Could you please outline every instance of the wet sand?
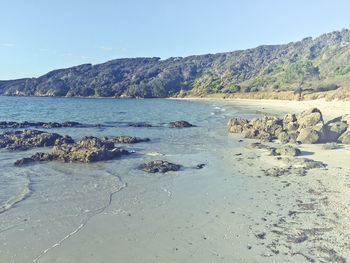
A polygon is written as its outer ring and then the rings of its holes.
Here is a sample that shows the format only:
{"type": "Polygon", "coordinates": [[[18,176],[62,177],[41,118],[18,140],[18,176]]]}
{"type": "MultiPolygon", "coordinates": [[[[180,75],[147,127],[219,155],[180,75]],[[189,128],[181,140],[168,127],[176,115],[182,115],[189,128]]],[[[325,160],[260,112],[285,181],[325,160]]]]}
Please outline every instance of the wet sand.
{"type": "MultiPolygon", "coordinates": [[[[127,192],[122,190],[112,196],[112,201],[104,211],[94,216],[82,227],[71,233],[67,233],[67,238],[60,243],[47,244],[46,249],[28,262],[206,262],[346,262],[350,257],[349,217],[350,191],[350,177],[349,146],[343,145],[334,150],[323,150],[321,145],[301,145],[302,157],[324,162],[327,167],[308,170],[305,176],[291,174],[278,177],[265,176],[264,170],[274,167],[284,167],[284,163],[264,150],[249,150],[244,147],[255,140],[244,139],[241,134],[227,134],[228,142],[241,140],[238,147],[229,150],[213,149],[208,155],[216,155],[202,170],[186,169],[179,172],[153,177],[154,184],[142,184],[142,180],[135,184],[129,183],[127,192]]],[[[233,103],[259,111],[270,113],[292,112],[298,113],[311,106],[320,107],[326,120],[350,112],[350,104],[318,102],[252,101],[239,100],[233,101],[226,101],[217,103],[233,103]]]]}

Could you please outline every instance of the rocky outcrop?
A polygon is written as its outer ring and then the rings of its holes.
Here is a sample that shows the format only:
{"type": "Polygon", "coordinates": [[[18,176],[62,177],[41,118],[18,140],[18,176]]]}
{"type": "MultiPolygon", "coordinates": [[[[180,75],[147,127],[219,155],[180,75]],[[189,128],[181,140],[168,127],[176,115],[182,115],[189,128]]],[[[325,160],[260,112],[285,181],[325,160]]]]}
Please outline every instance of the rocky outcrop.
{"type": "Polygon", "coordinates": [[[315,108],[311,108],[302,112],[298,117],[297,120],[299,127],[298,126],[299,136],[297,137],[297,141],[304,143],[312,144],[313,143],[325,142],[327,139],[322,114],[319,109],[315,108]]]}
{"type": "Polygon", "coordinates": [[[61,160],[65,162],[83,162],[87,163],[100,161],[113,159],[119,157],[124,154],[128,154],[128,152],[124,150],[114,147],[114,143],[102,140],[98,138],[90,136],[86,137],[74,144],[65,144],[54,146],[51,153],[54,157],[54,159],[61,160]]]}
{"type": "Polygon", "coordinates": [[[307,171],[311,169],[320,168],[325,168],[327,165],[319,161],[315,161],[311,159],[305,158],[291,158],[285,157],[283,158],[279,157],[281,161],[285,164],[285,167],[278,167],[278,166],[265,169],[262,170],[266,176],[278,177],[282,176],[295,175],[303,176],[307,175],[307,171]]]}
{"type": "Polygon", "coordinates": [[[326,136],[329,142],[336,142],[341,135],[345,132],[348,126],[347,122],[340,120],[343,118],[339,117],[327,122],[325,126],[326,136]]]}
{"type": "Polygon", "coordinates": [[[283,144],[290,143],[305,143],[309,144],[331,142],[340,142],[350,144],[350,130],[348,133],[347,131],[350,121],[350,115],[345,115],[337,118],[324,124],[322,113],[318,108],[311,108],[304,111],[297,117],[295,114],[287,114],[281,119],[274,116],[265,116],[261,118],[255,118],[250,121],[239,118],[233,118],[228,121],[228,130],[232,133],[243,133],[245,138],[257,139],[264,141],[271,141],[277,139],[283,144]]]}
{"type": "Polygon", "coordinates": [[[142,164],[138,167],[142,170],[149,173],[165,173],[169,171],[177,171],[179,170],[181,166],[176,164],[171,163],[167,161],[159,160],[155,160],[157,161],[152,161],[148,163],[142,164]]]}
{"type": "Polygon", "coordinates": [[[62,138],[62,136],[58,134],[54,133],[49,133],[37,130],[25,130],[21,131],[11,131],[0,134],[0,148],[6,148],[14,150],[18,149],[22,149],[33,147],[37,147],[54,146],[58,139],[62,138]]]}
{"type": "Polygon", "coordinates": [[[99,138],[89,136],[84,138],[76,143],[67,143],[61,142],[53,147],[51,153],[37,153],[29,158],[24,158],[15,162],[15,165],[18,166],[26,164],[32,162],[45,161],[49,161],[58,160],[66,162],[81,162],[88,163],[107,160],[114,159],[129,153],[128,151],[114,147],[114,143],[99,139],[99,138]]]}
{"type": "Polygon", "coordinates": [[[170,122],[169,125],[170,127],[175,128],[182,128],[193,127],[195,126],[190,123],[186,121],[180,120],[178,121],[170,122]]]}
{"type": "Polygon", "coordinates": [[[118,136],[116,137],[112,137],[110,138],[104,137],[103,140],[115,143],[131,144],[143,142],[147,142],[151,140],[148,138],[139,138],[132,136],[118,136]]]}
{"type": "Polygon", "coordinates": [[[241,133],[243,132],[245,128],[248,123],[248,120],[240,118],[234,118],[230,119],[227,125],[230,133],[241,133]]]}
{"type": "Polygon", "coordinates": [[[9,122],[1,121],[0,124],[0,129],[19,128],[23,128],[34,127],[39,128],[39,127],[48,129],[53,128],[69,127],[86,126],[82,124],[77,122],[66,122],[62,123],[52,122],[47,123],[43,122],[30,122],[26,121],[22,122],[9,122]]]}
{"type": "Polygon", "coordinates": [[[311,128],[303,128],[299,133],[298,138],[297,136],[297,141],[299,141],[302,143],[311,144],[316,143],[320,141],[320,137],[319,133],[315,130],[311,128]]]}

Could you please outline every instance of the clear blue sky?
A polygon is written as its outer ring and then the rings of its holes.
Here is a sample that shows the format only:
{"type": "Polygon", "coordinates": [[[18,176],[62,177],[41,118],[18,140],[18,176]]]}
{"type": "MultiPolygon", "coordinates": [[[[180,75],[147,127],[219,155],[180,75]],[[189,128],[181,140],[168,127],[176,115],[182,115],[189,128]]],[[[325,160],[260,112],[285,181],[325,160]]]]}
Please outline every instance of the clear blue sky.
{"type": "Polygon", "coordinates": [[[98,64],[115,58],[156,56],[163,58],[230,51],[255,47],[262,44],[280,44],[299,40],[308,36],[316,37],[321,34],[350,27],[350,1],[330,0],[296,0],[290,1],[270,0],[157,0],[41,0],[0,0],[1,13],[0,18],[0,80],[24,77],[36,77],[55,69],[86,63],[98,64]]]}

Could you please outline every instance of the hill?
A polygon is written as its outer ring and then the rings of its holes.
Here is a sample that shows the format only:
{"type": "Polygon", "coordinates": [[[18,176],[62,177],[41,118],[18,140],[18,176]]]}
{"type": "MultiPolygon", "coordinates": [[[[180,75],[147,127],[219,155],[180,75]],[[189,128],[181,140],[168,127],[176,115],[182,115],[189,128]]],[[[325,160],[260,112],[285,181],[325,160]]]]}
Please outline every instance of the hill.
{"type": "Polygon", "coordinates": [[[174,57],[164,60],[157,58],[141,58],[119,59],[96,65],[85,64],[69,68],[52,71],[40,77],[4,81],[0,81],[0,95],[21,96],[65,96],[70,97],[81,96],[155,98],[178,96],[203,96],[211,94],[225,94],[280,91],[297,91],[300,87],[309,92],[319,92],[337,89],[339,87],[350,87],[350,30],[345,30],[328,33],[314,39],[310,37],[303,40],[282,45],[265,45],[250,49],[231,52],[184,57],[174,57]]]}

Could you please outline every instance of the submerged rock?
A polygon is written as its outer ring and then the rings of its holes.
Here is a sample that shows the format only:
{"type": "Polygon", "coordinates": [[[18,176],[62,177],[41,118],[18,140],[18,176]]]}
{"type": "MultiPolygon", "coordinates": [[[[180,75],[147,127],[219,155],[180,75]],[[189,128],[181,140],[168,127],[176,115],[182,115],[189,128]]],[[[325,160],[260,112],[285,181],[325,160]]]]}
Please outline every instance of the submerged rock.
{"type": "Polygon", "coordinates": [[[105,137],[104,140],[115,143],[120,143],[131,144],[143,142],[147,142],[151,140],[148,138],[139,138],[132,136],[118,136],[116,137],[109,138],[105,137]]]}
{"type": "Polygon", "coordinates": [[[149,173],[158,173],[156,172],[164,173],[170,171],[177,171],[179,170],[181,166],[176,164],[171,163],[167,161],[159,160],[155,160],[157,161],[152,161],[148,163],[142,164],[138,167],[142,170],[149,173]]]}
{"type": "Polygon", "coordinates": [[[30,163],[34,162],[34,159],[30,158],[23,158],[19,160],[18,160],[13,164],[16,166],[22,166],[27,164],[30,163]]]}
{"type": "Polygon", "coordinates": [[[169,123],[170,127],[183,128],[189,127],[193,127],[195,126],[190,123],[186,121],[181,120],[179,121],[171,122],[169,123]]]}
{"type": "Polygon", "coordinates": [[[26,121],[22,122],[7,122],[4,121],[0,122],[0,129],[17,128],[40,127],[49,129],[52,128],[68,127],[83,126],[81,123],[68,121],[68,122],[61,123],[53,122],[46,123],[44,122],[30,122],[26,121]]]}
{"type": "Polygon", "coordinates": [[[145,123],[133,123],[128,125],[130,127],[153,127],[153,125],[145,123]]]}

